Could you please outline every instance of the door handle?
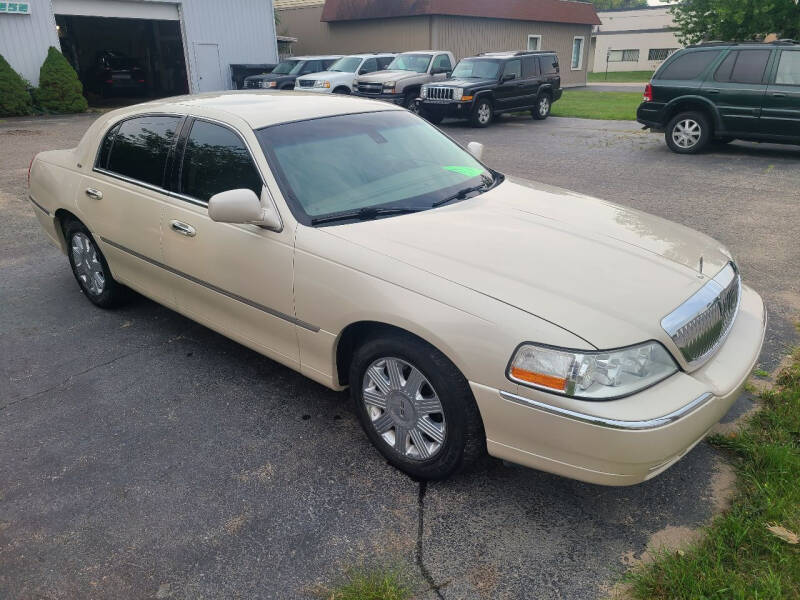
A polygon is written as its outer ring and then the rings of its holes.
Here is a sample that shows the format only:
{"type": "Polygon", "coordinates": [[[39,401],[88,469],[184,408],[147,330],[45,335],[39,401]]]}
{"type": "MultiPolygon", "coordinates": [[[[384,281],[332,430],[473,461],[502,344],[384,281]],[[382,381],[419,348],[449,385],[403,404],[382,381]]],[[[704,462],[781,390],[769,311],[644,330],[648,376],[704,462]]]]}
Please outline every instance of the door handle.
{"type": "Polygon", "coordinates": [[[772,93],[773,98],[774,97],[781,98],[785,98],[787,94],[779,92],[774,92],[776,93],[772,93]]]}
{"type": "Polygon", "coordinates": [[[94,188],[86,188],[85,193],[88,197],[93,199],[96,200],[100,200],[104,197],[103,196],[102,192],[94,188]]]}
{"type": "Polygon", "coordinates": [[[185,223],[176,220],[172,220],[170,224],[173,231],[178,233],[187,237],[193,237],[196,235],[196,231],[194,227],[185,223]]]}
{"type": "Polygon", "coordinates": [[[707,89],[706,91],[710,94],[716,94],[720,93],[720,90],[718,89],[707,89]]]}

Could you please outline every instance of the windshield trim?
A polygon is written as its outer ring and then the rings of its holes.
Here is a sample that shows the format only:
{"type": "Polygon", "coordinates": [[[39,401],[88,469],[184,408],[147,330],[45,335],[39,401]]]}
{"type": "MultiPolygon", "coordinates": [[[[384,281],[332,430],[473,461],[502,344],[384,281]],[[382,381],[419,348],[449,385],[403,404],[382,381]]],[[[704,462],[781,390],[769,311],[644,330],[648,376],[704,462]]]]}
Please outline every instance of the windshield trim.
{"type": "MultiPolygon", "coordinates": [[[[351,112],[300,119],[271,124],[254,130],[259,143],[259,148],[286,204],[296,221],[300,224],[312,228],[346,225],[363,222],[356,219],[350,222],[344,221],[329,223],[312,224],[313,219],[330,215],[309,215],[302,207],[300,201],[296,198],[281,166],[271,147],[262,143],[258,134],[267,130],[285,125],[317,121],[324,119],[370,114],[401,112],[406,110],[390,109],[351,112]]],[[[443,131],[437,131],[460,148],[488,172],[493,177],[493,184],[476,195],[481,195],[500,186],[507,179],[504,174],[491,168],[480,160],[470,154],[466,146],[443,131]]],[[[421,213],[448,207],[478,196],[471,196],[463,199],[454,199],[441,206],[422,208],[421,213]]],[[[372,208],[393,208],[392,204],[405,203],[415,198],[405,199],[376,205],[372,208]]],[[[380,215],[375,220],[403,215],[380,215]]],[[[453,189],[453,194],[459,190],[453,189]]],[[[459,187],[454,184],[453,188],[459,187]]]]}
{"type": "Polygon", "coordinates": [[[434,55],[430,55],[422,53],[410,53],[408,54],[401,54],[395,57],[392,62],[387,66],[386,70],[388,71],[395,70],[400,71],[420,73],[420,74],[427,73],[429,69],[434,58],[434,55]],[[418,71],[413,69],[391,68],[395,61],[403,57],[403,56],[424,57],[428,56],[428,62],[427,62],[424,70],[418,71]]]}

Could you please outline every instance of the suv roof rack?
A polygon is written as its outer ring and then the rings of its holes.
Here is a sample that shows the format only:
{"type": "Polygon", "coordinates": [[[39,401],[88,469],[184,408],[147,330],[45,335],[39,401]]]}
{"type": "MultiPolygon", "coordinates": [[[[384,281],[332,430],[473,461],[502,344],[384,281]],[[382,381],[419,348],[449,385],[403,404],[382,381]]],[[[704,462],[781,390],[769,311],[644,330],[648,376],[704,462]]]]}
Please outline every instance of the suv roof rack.
{"type": "Polygon", "coordinates": [[[795,45],[800,44],[800,41],[789,39],[781,39],[769,42],[765,42],[756,40],[724,41],[717,41],[717,40],[698,43],[688,46],[688,48],[708,47],[719,46],[734,46],[747,45],[770,46],[778,46],[795,45]]]}
{"type": "Polygon", "coordinates": [[[497,57],[511,57],[528,55],[549,54],[553,54],[553,51],[539,50],[537,51],[506,51],[486,52],[480,53],[476,56],[497,57]]]}

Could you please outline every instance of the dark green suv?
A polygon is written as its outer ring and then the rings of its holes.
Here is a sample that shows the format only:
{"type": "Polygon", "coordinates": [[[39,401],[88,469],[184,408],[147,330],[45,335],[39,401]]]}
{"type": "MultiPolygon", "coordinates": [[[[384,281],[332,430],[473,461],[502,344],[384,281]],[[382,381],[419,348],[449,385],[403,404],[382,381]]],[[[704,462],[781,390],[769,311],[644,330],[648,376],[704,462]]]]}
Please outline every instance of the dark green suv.
{"type": "Polygon", "coordinates": [[[697,153],[712,143],[728,143],[735,139],[800,144],[800,43],[784,40],[771,43],[707,43],[689,47],[674,54],[659,68],[645,90],[644,99],[637,112],[637,120],[653,131],[664,131],[667,144],[674,152],[685,154],[697,153]]]}

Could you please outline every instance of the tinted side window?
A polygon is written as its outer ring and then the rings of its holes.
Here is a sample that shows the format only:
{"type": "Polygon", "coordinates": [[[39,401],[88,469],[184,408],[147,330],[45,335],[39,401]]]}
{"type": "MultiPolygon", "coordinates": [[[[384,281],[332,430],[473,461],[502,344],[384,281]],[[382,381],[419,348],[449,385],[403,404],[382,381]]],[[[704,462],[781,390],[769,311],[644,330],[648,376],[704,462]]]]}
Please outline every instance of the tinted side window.
{"type": "Polygon", "coordinates": [[[376,58],[370,58],[365,61],[362,65],[360,72],[363,73],[370,73],[375,72],[378,68],[378,64],[376,58]]]}
{"type": "Polygon", "coordinates": [[[540,55],[540,59],[542,70],[543,75],[553,75],[559,73],[559,66],[557,58],[555,55],[540,55]]]}
{"type": "Polygon", "coordinates": [[[164,174],[168,155],[174,141],[180,119],[176,117],[156,116],[148,116],[127,120],[121,124],[111,149],[107,170],[140,181],[158,186],[163,186],[164,174]]]}
{"type": "Polygon", "coordinates": [[[742,51],[733,52],[727,57],[715,74],[715,80],[722,82],[730,82],[752,84],[758,84],[762,83],[764,72],[772,50],[740,50],[742,51]]]}
{"type": "Polygon", "coordinates": [[[434,59],[433,69],[438,69],[448,71],[452,71],[452,65],[450,59],[448,55],[439,55],[434,59]]]}
{"type": "Polygon", "coordinates": [[[506,75],[514,74],[517,79],[521,78],[521,59],[513,59],[515,60],[508,61],[505,65],[503,73],[504,77],[506,75]]]}
{"type": "Polygon", "coordinates": [[[224,127],[202,121],[195,121],[186,144],[181,172],[181,193],[207,202],[214,194],[234,189],[251,189],[260,197],[262,189],[262,181],[242,140],[232,131],[224,127]]]}
{"type": "Polygon", "coordinates": [[[671,62],[657,74],[657,79],[668,80],[690,80],[695,79],[700,76],[711,63],[719,56],[721,51],[693,51],[679,56],[671,62]]]}
{"type": "Polygon", "coordinates": [[[306,61],[301,68],[300,75],[303,75],[320,71],[320,61],[306,61]]]}
{"type": "Polygon", "coordinates": [[[784,50],[781,54],[780,60],[776,77],[776,84],[787,85],[800,85],[800,52],[784,50]]]}
{"type": "Polygon", "coordinates": [[[530,79],[535,78],[539,76],[539,69],[538,60],[536,56],[528,56],[522,58],[522,75],[524,79],[530,79]]]}
{"type": "Polygon", "coordinates": [[[322,69],[319,70],[326,70],[336,62],[339,60],[337,59],[327,59],[323,61],[322,62],[322,69]]]}
{"type": "Polygon", "coordinates": [[[107,169],[110,153],[114,140],[120,125],[116,125],[111,128],[104,138],[99,151],[97,161],[95,166],[103,169],[107,169]]]}

